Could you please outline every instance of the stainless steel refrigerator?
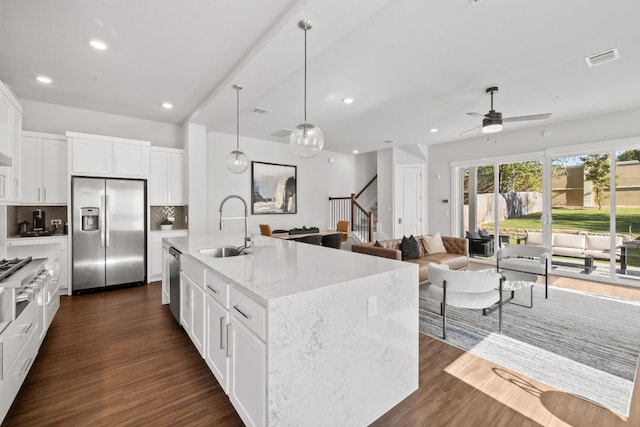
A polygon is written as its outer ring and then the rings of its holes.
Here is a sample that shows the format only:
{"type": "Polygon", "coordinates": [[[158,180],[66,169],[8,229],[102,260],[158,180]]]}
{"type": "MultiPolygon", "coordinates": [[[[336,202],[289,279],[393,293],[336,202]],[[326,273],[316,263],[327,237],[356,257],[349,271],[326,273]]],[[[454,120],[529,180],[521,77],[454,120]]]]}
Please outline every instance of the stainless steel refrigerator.
{"type": "Polygon", "coordinates": [[[72,288],[74,293],[99,289],[111,286],[144,284],[146,280],[146,215],[146,181],[140,180],[72,177],[72,288]]]}

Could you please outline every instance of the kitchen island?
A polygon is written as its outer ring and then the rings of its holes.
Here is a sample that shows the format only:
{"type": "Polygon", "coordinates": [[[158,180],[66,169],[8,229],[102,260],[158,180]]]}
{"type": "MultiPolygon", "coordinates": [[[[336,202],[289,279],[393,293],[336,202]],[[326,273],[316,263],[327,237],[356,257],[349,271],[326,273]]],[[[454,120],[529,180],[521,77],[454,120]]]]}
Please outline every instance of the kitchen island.
{"type": "MultiPolygon", "coordinates": [[[[291,241],[259,236],[255,240],[250,254],[225,258],[207,256],[207,249],[240,245],[243,236],[237,233],[216,233],[209,235],[164,239],[163,248],[172,247],[182,252],[180,282],[181,309],[179,320],[247,425],[368,425],[418,388],[418,308],[417,265],[291,241]]],[[[163,274],[163,303],[169,274],[167,262],[163,274]]]]}

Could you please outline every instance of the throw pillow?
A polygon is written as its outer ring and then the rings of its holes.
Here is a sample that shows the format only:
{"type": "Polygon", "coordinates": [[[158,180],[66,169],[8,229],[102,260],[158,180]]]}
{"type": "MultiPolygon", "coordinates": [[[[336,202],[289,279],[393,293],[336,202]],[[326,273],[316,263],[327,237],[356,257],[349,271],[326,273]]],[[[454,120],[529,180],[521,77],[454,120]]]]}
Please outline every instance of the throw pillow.
{"type": "Polygon", "coordinates": [[[376,239],[374,246],[377,247],[385,247],[377,240],[376,239]]]}
{"type": "Polygon", "coordinates": [[[427,235],[423,236],[423,240],[425,244],[425,249],[428,255],[429,254],[445,253],[447,252],[442,240],[440,233],[436,233],[435,235],[431,236],[427,235]]]}
{"type": "Polygon", "coordinates": [[[419,246],[417,241],[413,235],[408,238],[404,235],[400,244],[400,248],[402,255],[402,260],[416,259],[419,258],[419,246]]]}
{"type": "Polygon", "coordinates": [[[491,238],[489,232],[488,234],[487,230],[481,229],[483,230],[478,230],[478,233],[480,237],[484,240],[490,239],[491,238]]]}

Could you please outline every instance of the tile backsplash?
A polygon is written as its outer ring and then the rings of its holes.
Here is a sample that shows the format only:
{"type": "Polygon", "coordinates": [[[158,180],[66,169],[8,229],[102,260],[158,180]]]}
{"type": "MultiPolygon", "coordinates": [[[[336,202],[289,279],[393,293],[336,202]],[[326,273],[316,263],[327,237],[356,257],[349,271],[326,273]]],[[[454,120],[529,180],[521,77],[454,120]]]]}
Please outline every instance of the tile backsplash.
{"type": "Polygon", "coordinates": [[[63,234],[64,223],[67,221],[67,206],[37,206],[7,206],[7,236],[12,237],[19,236],[19,223],[26,221],[28,224],[27,231],[32,231],[33,227],[33,211],[37,209],[43,210],[45,214],[46,229],[57,234],[63,234]],[[60,219],[62,223],[56,232],[54,228],[51,224],[51,219],[60,219]]]}
{"type": "Polygon", "coordinates": [[[187,229],[187,225],[185,222],[185,217],[188,213],[187,212],[186,206],[172,206],[168,207],[160,206],[150,206],[150,230],[159,230],[161,223],[165,218],[165,213],[173,209],[175,216],[175,220],[173,225],[173,229],[178,230],[183,229],[187,229]]]}

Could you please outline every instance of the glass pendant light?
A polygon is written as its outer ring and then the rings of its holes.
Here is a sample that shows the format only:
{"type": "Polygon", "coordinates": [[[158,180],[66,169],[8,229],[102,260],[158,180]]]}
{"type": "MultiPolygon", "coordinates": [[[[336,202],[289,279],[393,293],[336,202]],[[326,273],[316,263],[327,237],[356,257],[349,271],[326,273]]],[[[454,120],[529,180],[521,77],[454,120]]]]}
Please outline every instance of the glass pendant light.
{"type": "Polygon", "coordinates": [[[312,158],[322,151],[324,143],[324,139],[321,129],[307,121],[307,33],[312,27],[312,23],[308,20],[301,20],[297,25],[304,31],[305,35],[304,42],[305,46],[304,51],[304,122],[296,126],[289,138],[289,144],[292,152],[302,158],[312,158]]]}
{"type": "Polygon", "coordinates": [[[249,162],[248,156],[243,152],[239,150],[239,94],[243,87],[237,84],[232,87],[236,89],[237,95],[237,139],[236,150],[232,151],[228,154],[226,158],[227,168],[232,172],[238,174],[245,172],[248,168],[249,162]]]}

